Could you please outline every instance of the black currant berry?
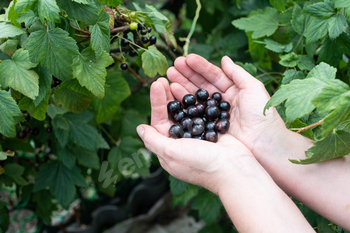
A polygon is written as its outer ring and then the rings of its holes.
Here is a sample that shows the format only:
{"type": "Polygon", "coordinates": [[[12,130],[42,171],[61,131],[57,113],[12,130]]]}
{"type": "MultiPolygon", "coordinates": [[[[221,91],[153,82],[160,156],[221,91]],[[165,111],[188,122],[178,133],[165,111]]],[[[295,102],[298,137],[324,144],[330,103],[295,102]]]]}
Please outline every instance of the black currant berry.
{"type": "Polygon", "coordinates": [[[210,99],[206,101],[206,105],[207,107],[212,106],[218,106],[218,102],[214,99],[210,99]]]}
{"type": "Polygon", "coordinates": [[[198,103],[196,106],[196,107],[198,110],[198,116],[202,117],[203,115],[204,117],[205,112],[205,108],[206,108],[202,103],[198,103]]]}
{"type": "Polygon", "coordinates": [[[183,136],[184,132],[181,126],[177,124],[175,125],[173,125],[170,127],[169,134],[172,138],[181,138],[183,136]]]}
{"type": "Polygon", "coordinates": [[[139,31],[143,29],[145,27],[145,23],[143,22],[137,24],[138,27],[137,28],[139,31]]]}
{"type": "Polygon", "coordinates": [[[145,28],[147,29],[147,30],[149,34],[152,30],[152,28],[150,27],[145,28]]]}
{"type": "Polygon", "coordinates": [[[31,117],[29,114],[25,116],[25,120],[28,121],[30,121],[31,117]]]}
{"type": "Polygon", "coordinates": [[[215,126],[215,130],[220,133],[223,134],[227,132],[228,131],[230,126],[230,122],[226,119],[221,119],[218,121],[217,122],[215,126]]]}
{"type": "Polygon", "coordinates": [[[133,57],[137,55],[137,52],[135,50],[131,50],[129,53],[129,56],[133,57]]]}
{"type": "Polygon", "coordinates": [[[203,102],[207,101],[207,100],[209,96],[209,94],[207,90],[203,89],[198,89],[196,93],[196,97],[198,101],[203,102]]]}
{"type": "Polygon", "coordinates": [[[218,106],[221,111],[225,111],[229,112],[231,107],[230,103],[226,101],[221,101],[218,106]]]}
{"type": "Polygon", "coordinates": [[[215,129],[216,121],[209,121],[211,122],[207,122],[205,125],[205,130],[208,131],[214,131],[215,129]]]}
{"type": "Polygon", "coordinates": [[[39,135],[40,131],[38,128],[34,128],[32,131],[32,135],[39,135]]]}
{"type": "Polygon", "coordinates": [[[26,133],[31,133],[32,130],[30,126],[26,126],[24,130],[26,133]]]}
{"type": "Polygon", "coordinates": [[[168,103],[167,108],[168,112],[172,114],[172,116],[175,112],[176,113],[181,110],[181,103],[179,101],[175,100],[176,101],[172,101],[168,103]]]}
{"type": "Polygon", "coordinates": [[[202,117],[202,118],[205,124],[206,122],[207,124],[208,120],[206,117],[202,117]]]}
{"type": "Polygon", "coordinates": [[[221,102],[222,98],[222,95],[218,92],[216,92],[212,94],[212,99],[214,99],[218,102],[221,102]]]}
{"type": "Polygon", "coordinates": [[[202,134],[204,131],[204,127],[201,125],[193,125],[191,132],[192,135],[195,136],[202,134]]]}
{"type": "Polygon", "coordinates": [[[189,106],[186,110],[186,112],[188,116],[188,117],[193,118],[198,116],[198,108],[197,110],[196,106],[189,106]]]}
{"type": "Polygon", "coordinates": [[[217,142],[218,140],[218,136],[216,132],[214,131],[206,131],[204,135],[204,140],[212,142],[217,142]]]}
{"type": "Polygon", "coordinates": [[[220,111],[218,107],[214,106],[209,106],[211,107],[207,107],[205,113],[205,115],[209,118],[213,120],[217,118],[218,118],[219,114],[220,116],[220,111]]]}
{"type": "Polygon", "coordinates": [[[17,135],[17,136],[19,139],[23,139],[26,138],[27,135],[25,131],[19,131],[17,135]]]}
{"type": "Polygon", "coordinates": [[[188,129],[186,130],[191,131],[193,124],[193,123],[192,119],[191,119],[187,117],[183,119],[180,123],[181,127],[185,130],[188,129]]]}
{"type": "Polygon", "coordinates": [[[183,137],[181,138],[192,138],[192,134],[188,131],[184,131],[183,137]]]}
{"type": "Polygon", "coordinates": [[[124,47],[129,45],[130,44],[128,40],[122,39],[121,41],[121,45],[124,46],[124,47]]]}
{"type": "Polygon", "coordinates": [[[51,128],[50,126],[46,128],[46,131],[47,133],[51,133],[53,131],[52,126],[51,128]]]}
{"type": "Polygon", "coordinates": [[[193,119],[192,118],[193,124],[194,125],[202,125],[204,128],[205,124],[202,118],[198,117],[193,119]]]}
{"type": "Polygon", "coordinates": [[[200,135],[192,136],[192,138],[202,140],[204,140],[204,137],[205,133],[204,132],[200,135]]]}
{"type": "Polygon", "coordinates": [[[143,29],[140,31],[141,35],[146,35],[147,34],[147,30],[145,29],[143,29]]]}
{"type": "Polygon", "coordinates": [[[151,36],[149,39],[151,45],[152,45],[156,44],[157,40],[157,37],[155,36],[151,36]]]}
{"type": "Polygon", "coordinates": [[[190,94],[187,94],[183,97],[182,102],[183,104],[185,108],[186,108],[192,105],[195,105],[196,101],[196,97],[194,95],[190,94]]]}
{"type": "Polygon", "coordinates": [[[230,113],[226,111],[221,111],[219,118],[220,119],[225,119],[229,120],[230,118],[230,113]]]}
{"type": "Polygon", "coordinates": [[[58,80],[54,81],[55,86],[59,86],[62,82],[61,80],[58,80]]]}
{"type": "Polygon", "coordinates": [[[186,117],[186,113],[182,110],[180,110],[180,111],[174,114],[173,118],[175,122],[179,122],[185,118],[186,117]]]}
{"type": "Polygon", "coordinates": [[[128,69],[128,65],[126,63],[122,63],[120,66],[121,69],[123,70],[127,70],[128,69]]]}
{"type": "Polygon", "coordinates": [[[142,41],[145,45],[146,44],[149,42],[149,39],[146,37],[142,37],[142,41]]]}

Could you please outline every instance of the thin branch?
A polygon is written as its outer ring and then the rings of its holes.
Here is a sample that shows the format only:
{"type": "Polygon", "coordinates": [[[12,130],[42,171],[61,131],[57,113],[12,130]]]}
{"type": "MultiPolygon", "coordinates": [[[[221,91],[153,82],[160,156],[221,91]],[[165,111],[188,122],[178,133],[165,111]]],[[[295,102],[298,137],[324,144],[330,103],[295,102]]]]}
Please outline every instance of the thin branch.
{"type": "Polygon", "coordinates": [[[123,32],[129,30],[129,25],[124,25],[126,26],[121,26],[113,29],[109,32],[112,34],[115,34],[123,32]]]}
{"type": "Polygon", "coordinates": [[[90,35],[85,35],[75,34],[77,33],[73,34],[78,37],[86,38],[90,38],[90,35]]]}
{"type": "Polygon", "coordinates": [[[184,46],[183,45],[184,52],[183,56],[187,56],[188,55],[188,51],[190,42],[190,40],[194,32],[196,26],[197,20],[198,20],[201,8],[201,5],[200,0],[196,0],[197,6],[197,7],[196,11],[195,16],[192,23],[191,29],[186,39],[185,40],[186,42],[184,46]]]}
{"type": "Polygon", "coordinates": [[[261,74],[255,77],[257,78],[267,75],[273,74],[277,74],[281,75],[284,73],[278,72],[268,72],[261,74]]]}
{"type": "MultiPolygon", "coordinates": [[[[145,83],[145,80],[136,73],[136,71],[129,66],[128,67],[128,71],[136,77],[141,83],[145,83]]],[[[118,56],[117,55],[112,53],[111,55],[120,62],[124,62],[123,59],[122,59],[118,56]]]]}
{"type": "Polygon", "coordinates": [[[88,37],[90,38],[84,38],[80,41],[76,43],[79,44],[80,44],[90,40],[92,38],[88,37]]]}
{"type": "Polygon", "coordinates": [[[299,130],[296,132],[300,134],[301,133],[307,130],[312,128],[323,124],[324,120],[323,119],[315,123],[299,129],[299,130]]]}
{"type": "Polygon", "coordinates": [[[90,35],[90,32],[74,27],[71,23],[70,25],[71,27],[77,31],[90,35]]]}
{"type": "Polygon", "coordinates": [[[130,19],[126,18],[124,14],[123,15],[117,7],[115,7],[115,8],[119,15],[121,15],[126,21],[130,23],[131,22],[130,19]]]}

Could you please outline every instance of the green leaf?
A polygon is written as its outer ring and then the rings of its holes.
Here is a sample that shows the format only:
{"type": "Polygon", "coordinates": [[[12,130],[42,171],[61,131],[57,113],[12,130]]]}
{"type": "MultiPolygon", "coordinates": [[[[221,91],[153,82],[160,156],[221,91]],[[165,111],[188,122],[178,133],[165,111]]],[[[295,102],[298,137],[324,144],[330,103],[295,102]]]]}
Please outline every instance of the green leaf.
{"type": "Polygon", "coordinates": [[[16,0],[12,0],[14,1],[11,1],[5,13],[4,18],[5,21],[9,21],[13,24],[18,27],[20,27],[20,26],[19,22],[18,24],[16,20],[18,17],[19,13],[16,12],[15,9],[16,0]]]}
{"type": "Polygon", "coordinates": [[[91,105],[94,109],[95,116],[98,123],[102,123],[111,118],[118,109],[120,105],[131,93],[130,89],[127,83],[120,72],[114,72],[107,75],[106,80],[105,95],[103,99],[99,99],[96,97],[92,97],[91,105]]]}
{"type": "Polygon", "coordinates": [[[183,204],[181,205],[186,206],[190,200],[198,195],[199,191],[201,188],[198,186],[190,184],[188,184],[188,188],[182,194],[178,196],[174,196],[173,199],[173,200],[174,205],[183,204]]]}
{"type": "Polygon", "coordinates": [[[165,75],[168,68],[168,65],[166,57],[160,52],[159,52],[155,46],[149,46],[148,50],[142,54],[142,67],[144,70],[145,74],[149,76],[150,77],[154,77],[158,74],[161,75],[165,75]]]}
{"type": "Polygon", "coordinates": [[[10,178],[19,185],[24,186],[29,184],[22,176],[24,172],[25,168],[25,167],[22,166],[15,163],[9,163],[4,166],[5,173],[4,174],[8,177],[10,178]]]}
{"type": "Polygon", "coordinates": [[[122,173],[132,173],[135,171],[136,167],[137,166],[141,167],[145,165],[143,163],[139,163],[133,156],[134,155],[138,155],[138,151],[142,146],[143,148],[143,143],[138,139],[128,136],[121,139],[120,145],[111,149],[108,155],[108,161],[110,164],[112,169],[113,169],[122,173]],[[129,164],[124,164],[127,163],[129,164]]]}
{"type": "Polygon", "coordinates": [[[252,36],[252,32],[248,32],[247,34],[246,32],[248,39],[248,49],[251,56],[253,60],[259,62],[258,65],[265,68],[272,69],[271,64],[271,59],[268,53],[268,49],[266,49],[264,45],[259,43],[256,43],[256,40],[253,40],[252,36]]]}
{"type": "Polygon", "coordinates": [[[119,135],[121,137],[128,136],[132,136],[137,137],[138,135],[136,131],[136,128],[138,125],[146,123],[146,117],[142,115],[137,111],[133,109],[131,109],[126,111],[125,110],[123,117],[121,121],[121,127],[119,135]]]}
{"type": "Polygon", "coordinates": [[[286,52],[286,53],[290,52],[293,48],[293,45],[291,41],[289,44],[284,45],[277,42],[273,40],[266,38],[265,37],[264,41],[266,45],[265,47],[270,50],[277,53],[281,53],[286,52]]]}
{"type": "Polygon", "coordinates": [[[46,68],[40,67],[35,71],[38,73],[39,77],[39,92],[38,96],[34,101],[35,106],[37,107],[47,95],[47,93],[51,93],[51,89],[52,75],[46,68]]]}
{"type": "MultiPolygon", "coordinates": [[[[307,126],[307,124],[298,119],[296,119],[296,120],[290,123],[288,123],[286,124],[287,128],[291,129],[292,128],[302,128],[307,126]]],[[[313,133],[311,129],[309,129],[300,133],[302,134],[302,135],[311,139],[311,140],[315,139],[313,137],[313,133]]]]}
{"type": "Polygon", "coordinates": [[[91,168],[97,170],[100,168],[100,161],[96,151],[90,151],[80,147],[75,147],[73,150],[75,155],[77,159],[79,164],[88,168],[91,168]]]}
{"type": "Polygon", "coordinates": [[[96,24],[90,26],[89,31],[91,34],[91,45],[92,49],[96,52],[96,57],[99,58],[103,53],[104,52],[109,54],[110,50],[110,42],[111,44],[110,37],[109,18],[109,14],[102,10],[99,13],[98,18],[96,24]]]}
{"type": "Polygon", "coordinates": [[[110,55],[104,51],[101,51],[102,53],[98,59],[97,59],[95,54],[91,47],[85,49],[73,59],[73,74],[75,78],[77,78],[81,86],[85,87],[93,93],[96,96],[101,99],[105,96],[105,78],[107,74],[106,68],[114,62],[114,61],[110,55]]]}
{"type": "Polygon", "coordinates": [[[1,201],[0,202],[0,229],[5,232],[6,232],[9,226],[10,222],[9,214],[9,210],[8,210],[5,202],[1,201]]]}
{"type": "Polygon", "coordinates": [[[328,37],[322,41],[322,44],[320,48],[319,55],[317,62],[325,62],[335,67],[338,67],[339,65],[340,60],[342,59],[343,51],[341,44],[338,43],[338,40],[332,40],[328,37]]]}
{"type": "Polygon", "coordinates": [[[324,120],[322,127],[323,132],[322,133],[323,138],[330,133],[338,124],[350,118],[350,87],[340,80],[336,80],[332,83],[333,84],[323,88],[322,90],[312,102],[317,108],[320,113],[331,112],[324,120]]]}
{"type": "Polygon", "coordinates": [[[62,107],[58,107],[52,104],[50,105],[49,105],[47,110],[47,114],[53,119],[57,116],[55,115],[62,115],[68,111],[67,109],[66,111],[66,109],[62,107]]]}
{"type": "Polygon", "coordinates": [[[97,0],[101,3],[103,3],[109,6],[117,7],[118,6],[122,3],[122,0],[97,0]]]}
{"type": "Polygon", "coordinates": [[[33,196],[33,201],[37,203],[36,210],[35,214],[39,216],[38,217],[42,218],[45,223],[49,225],[51,224],[51,216],[53,211],[57,209],[55,204],[51,203],[53,198],[49,190],[40,190],[42,191],[35,192],[33,196]]]}
{"type": "Polygon", "coordinates": [[[294,5],[293,10],[291,23],[294,30],[296,32],[301,35],[304,33],[306,20],[305,20],[308,16],[304,14],[302,9],[298,4],[294,5]]]}
{"type": "MultiPolygon", "coordinates": [[[[65,148],[68,142],[69,136],[69,131],[67,130],[65,130],[61,128],[56,128],[58,129],[54,129],[54,132],[55,136],[57,139],[59,143],[62,148],[65,148]]],[[[68,161],[64,164],[68,167],[70,166],[68,165],[65,164],[67,163],[68,163],[68,161]]]]}
{"type": "Polygon", "coordinates": [[[15,122],[13,117],[16,116],[21,116],[22,114],[15,100],[12,98],[10,93],[3,90],[0,90],[0,133],[7,137],[11,138],[16,136],[15,122]]]}
{"type": "Polygon", "coordinates": [[[243,68],[249,73],[253,76],[255,77],[257,74],[257,68],[251,63],[244,63],[244,64],[241,62],[236,62],[234,63],[242,67],[243,68]]]}
{"type": "Polygon", "coordinates": [[[72,17],[77,20],[80,21],[84,22],[85,24],[92,25],[96,23],[98,18],[98,16],[97,11],[98,11],[97,7],[93,4],[86,5],[82,4],[80,4],[71,0],[57,0],[57,3],[61,8],[65,10],[70,17],[72,17]]]}
{"type": "Polygon", "coordinates": [[[298,64],[301,60],[301,56],[293,52],[284,55],[280,55],[280,59],[279,64],[281,64],[283,66],[290,67],[294,67],[298,65],[298,64]]]}
{"type": "MultiPolygon", "coordinates": [[[[9,150],[5,152],[1,151],[0,150],[0,162],[1,160],[5,160],[8,159],[6,158],[10,156],[12,157],[16,154],[14,153],[16,152],[12,151],[9,150]]],[[[1,172],[0,174],[1,176],[1,172]]],[[[1,150],[1,147],[0,149],[1,150]]]]}
{"type": "Polygon", "coordinates": [[[310,148],[306,153],[307,158],[302,160],[289,160],[292,162],[298,164],[310,164],[319,162],[335,158],[342,157],[350,153],[350,133],[341,130],[337,131],[338,130],[333,130],[328,136],[314,143],[313,147],[310,148]]]}
{"type": "Polygon", "coordinates": [[[321,91],[325,86],[331,85],[334,81],[335,77],[336,69],[332,67],[325,63],[321,63],[310,71],[306,79],[301,80],[297,79],[290,82],[289,84],[281,86],[268,102],[264,109],[267,109],[272,106],[276,106],[280,104],[286,100],[285,104],[286,110],[286,114],[287,120],[291,122],[295,120],[296,118],[300,118],[310,113],[314,110],[315,106],[311,102],[321,91]]]}
{"type": "Polygon", "coordinates": [[[270,4],[274,7],[279,11],[280,11],[280,12],[285,10],[285,6],[286,7],[288,2],[286,1],[288,0],[270,0],[270,4]]]}
{"type": "Polygon", "coordinates": [[[73,87],[69,85],[64,86],[62,82],[59,88],[56,88],[54,92],[55,98],[56,101],[69,111],[76,113],[80,113],[84,111],[89,107],[91,100],[92,95],[86,95],[72,89],[73,87]]]}
{"type": "Polygon", "coordinates": [[[39,77],[35,71],[29,69],[36,67],[37,64],[33,63],[29,61],[29,54],[27,50],[20,49],[16,51],[13,57],[13,60],[5,60],[0,63],[0,84],[4,87],[11,86],[12,88],[33,99],[38,95],[39,90],[38,81],[39,77]]]}
{"type": "MultiPolygon", "coordinates": [[[[59,159],[67,168],[71,169],[75,166],[76,162],[76,157],[72,150],[68,149],[70,148],[58,146],[57,149],[57,154],[59,158],[59,159]]],[[[61,138],[57,137],[56,137],[59,142],[61,138]]]]}
{"type": "Polygon", "coordinates": [[[15,6],[15,10],[17,13],[21,13],[29,11],[33,6],[36,1],[34,0],[17,0],[15,6]]]}
{"type": "Polygon", "coordinates": [[[14,37],[20,35],[24,33],[26,33],[26,31],[11,24],[4,22],[0,22],[0,29],[1,35],[0,33],[0,38],[7,38],[14,37]]]}
{"type": "Polygon", "coordinates": [[[305,9],[305,11],[313,16],[323,19],[327,19],[331,17],[336,14],[336,10],[334,8],[334,3],[326,0],[325,2],[318,2],[308,6],[305,9]]]}
{"type": "Polygon", "coordinates": [[[24,22],[26,27],[28,28],[33,24],[38,21],[39,21],[39,19],[32,10],[28,10],[30,11],[20,14],[18,18],[17,17],[17,21],[18,23],[22,23],[24,22]]]}
{"type": "Polygon", "coordinates": [[[218,197],[214,194],[207,190],[202,190],[202,192],[194,198],[192,205],[192,209],[198,210],[199,214],[199,218],[203,219],[206,223],[210,224],[212,223],[219,217],[221,208],[222,208],[222,205],[218,197]]]}
{"type": "Polygon", "coordinates": [[[312,70],[315,66],[313,58],[308,57],[310,56],[305,55],[301,55],[300,58],[300,62],[298,64],[299,69],[302,70],[312,70]]]}
{"type": "Polygon", "coordinates": [[[0,50],[4,53],[12,57],[13,55],[16,51],[17,50],[17,46],[19,42],[18,40],[14,40],[10,39],[0,45],[0,50]]]}
{"type": "Polygon", "coordinates": [[[271,35],[277,30],[278,26],[278,20],[279,12],[275,9],[270,7],[266,7],[263,12],[263,13],[256,14],[247,18],[242,18],[232,21],[232,24],[236,27],[247,32],[253,32],[252,37],[254,39],[266,36],[270,36],[271,35]]]}
{"type": "Polygon", "coordinates": [[[59,23],[60,21],[59,13],[60,11],[59,7],[57,5],[55,0],[39,0],[37,4],[37,6],[39,17],[42,23],[44,24],[46,20],[59,23]]]}
{"type": "Polygon", "coordinates": [[[290,70],[285,71],[283,74],[282,84],[288,84],[292,81],[296,79],[304,79],[305,77],[304,73],[301,71],[297,71],[293,69],[288,69],[290,70]]]}
{"type": "Polygon", "coordinates": [[[189,183],[182,181],[173,177],[174,176],[169,176],[170,186],[171,193],[176,196],[178,196],[182,194],[188,189],[189,185],[189,183]]]}
{"type": "Polygon", "coordinates": [[[28,48],[31,61],[36,63],[40,62],[40,64],[48,69],[55,77],[64,81],[68,81],[73,78],[72,71],[73,55],[78,55],[78,48],[74,39],[70,37],[68,33],[60,28],[55,28],[49,31],[41,30],[31,33],[28,39],[27,50],[28,48]]]}
{"type": "Polygon", "coordinates": [[[21,110],[25,110],[34,118],[40,121],[42,121],[46,119],[46,115],[49,99],[51,95],[51,91],[49,92],[47,92],[46,96],[36,107],[34,101],[27,97],[22,98],[19,102],[19,104],[18,104],[21,110]]]}
{"type": "Polygon", "coordinates": [[[61,162],[56,161],[52,161],[49,163],[42,165],[41,170],[37,174],[35,185],[33,191],[34,192],[50,187],[51,194],[61,203],[64,208],[68,208],[69,204],[73,201],[73,199],[76,193],[76,185],[81,187],[85,187],[87,186],[83,176],[82,175],[79,168],[75,166],[73,169],[69,169],[61,162]]]}
{"type": "Polygon", "coordinates": [[[327,20],[322,19],[315,17],[310,17],[310,18],[306,26],[305,34],[304,34],[306,38],[306,43],[309,44],[313,42],[317,41],[322,38],[326,36],[327,32],[328,25],[327,20]]]}
{"type": "Polygon", "coordinates": [[[348,25],[348,21],[344,15],[340,14],[336,14],[336,15],[329,19],[328,22],[328,30],[330,39],[334,39],[338,37],[347,27],[348,25]]]}

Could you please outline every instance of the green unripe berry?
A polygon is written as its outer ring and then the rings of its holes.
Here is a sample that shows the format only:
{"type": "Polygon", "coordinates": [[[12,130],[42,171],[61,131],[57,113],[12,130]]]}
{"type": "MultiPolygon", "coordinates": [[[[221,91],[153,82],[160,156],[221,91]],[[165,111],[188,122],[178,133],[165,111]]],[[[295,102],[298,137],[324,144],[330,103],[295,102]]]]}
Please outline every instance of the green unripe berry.
{"type": "Polygon", "coordinates": [[[136,18],[137,15],[135,11],[134,11],[130,13],[130,17],[132,18],[136,18]]]}
{"type": "Polygon", "coordinates": [[[138,24],[134,22],[130,24],[129,25],[129,29],[132,30],[136,30],[138,28],[138,24]]]}

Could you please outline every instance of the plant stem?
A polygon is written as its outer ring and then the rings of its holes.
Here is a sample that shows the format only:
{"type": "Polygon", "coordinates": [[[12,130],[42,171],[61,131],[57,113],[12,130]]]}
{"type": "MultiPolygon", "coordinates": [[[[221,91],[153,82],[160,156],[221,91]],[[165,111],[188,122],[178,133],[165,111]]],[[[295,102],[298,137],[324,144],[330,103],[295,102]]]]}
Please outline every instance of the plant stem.
{"type": "Polygon", "coordinates": [[[121,26],[113,29],[109,32],[112,34],[114,34],[117,33],[115,34],[119,33],[129,30],[129,25],[124,25],[126,26],[121,26]]]}
{"type": "Polygon", "coordinates": [[[273,74],[277,74],[281,75],[284,73],[278,72],[266,72],[268,73],[264,73],[257,76],[255,77],[258,78],[266,75],[273,74]]]}
{"type": "Polygon", "coordinates": [[[183,46],[184,52],[183,56],[185,56],[185,58],[188,54],[188,52],[190,41],[190,40],[194,32],[197,21],[198,20],[201,8],[201,5],[200,0],[196,0],[197,6],[195,17],[194,17],[190,31],[187,37],[184,41],[186,41],[185,45],[183,46]]]}
{"type": "MultiPolygon", "coordinates": [[[[129,66],[128,67],[128,71],[134,75],[141,83],[145,83],[145,80],[140,77],[136,72],[136,71],[129,66]]],[[[120,62],[123,62],[123,59],[118,56],[117,55],[112,53],[111,55],[120,62]]]]}
{"type": "Polygon", "coordinates": [[[124,14],[122,14],[120,10],[119,11],[118,7],[115,7],[115,8],[119,15],[121,15],[126,21],[130,23],[131,22],[130,19],[126,18],[124,14]]]}
{"type": "Polygon", "coordinates": [[[302,128],[299,128],[297,132],[295,133],[299,133],[299,134],[307,130],[312,128],[323,124],[324,120],[323,119],[315,123],[302,128]]]}
{"type": "Polygon", "coordinates": [[[103,128],[100,124],[97,124],[98,126],[101,130],[102,131],[106,134],[111,141],[112,144],[116,145],[116,141],[110,134],[105,128],[104,130],[104,126],[103,128]]]}
{"type": "Polygon", "coordinates": [[[86,38],[90,38],[90,35],[85,35],[75,34],[77,33],[73,34],[78,37],[86,38]]]}
{"type": "Polygon", "coordinates": [[[90,32],[74,27],[71,23],[70,25],[71,27],[77,31],[90,35],[90,32]]]}

